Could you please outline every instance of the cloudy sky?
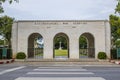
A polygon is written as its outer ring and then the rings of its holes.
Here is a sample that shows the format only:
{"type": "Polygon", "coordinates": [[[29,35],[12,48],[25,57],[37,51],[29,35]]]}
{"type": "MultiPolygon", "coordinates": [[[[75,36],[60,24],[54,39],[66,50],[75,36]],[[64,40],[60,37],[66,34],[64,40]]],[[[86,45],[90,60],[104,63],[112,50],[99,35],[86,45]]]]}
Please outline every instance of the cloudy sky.
{"type": "Polygon", "coordinates": [[[13,17],[17,20],[102,20],[109,19],[109,15],[112,14],[114,14],[114,10],[117,3],[117,1],[115,0],[19,0],[19,3],[15,3],[15,2],[11,5],[10,6],[7,2],[3,4],[5,11],[4,15],[7,15],[13,17]]]}

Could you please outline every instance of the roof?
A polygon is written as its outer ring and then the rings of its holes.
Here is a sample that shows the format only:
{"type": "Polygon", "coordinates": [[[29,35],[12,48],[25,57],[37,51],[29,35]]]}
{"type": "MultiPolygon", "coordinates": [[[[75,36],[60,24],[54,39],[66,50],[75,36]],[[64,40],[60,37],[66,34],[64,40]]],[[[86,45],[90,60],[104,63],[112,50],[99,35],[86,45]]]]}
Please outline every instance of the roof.
{"type": "Polygon", "coordinates": [[[16,20],[18,21],[14,21],[17,22],[110,22],[107,20],[16,20]]]}

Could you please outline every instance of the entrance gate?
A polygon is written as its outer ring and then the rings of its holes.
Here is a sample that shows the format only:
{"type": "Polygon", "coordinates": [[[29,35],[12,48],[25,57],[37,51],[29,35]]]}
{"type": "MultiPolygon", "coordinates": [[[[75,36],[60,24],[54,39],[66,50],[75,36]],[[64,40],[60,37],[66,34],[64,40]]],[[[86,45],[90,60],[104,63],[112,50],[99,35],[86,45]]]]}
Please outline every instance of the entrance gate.
{"type": "Polygon", "coordinates": [[[94,41],[94,36],[92,34],[88,33],[84,33],[80,36],[79,43],[79,50],[80,58],[95,58],[95,54],[94,41]]]}
{"type": "Polygon", "coordinates": [[[29,58],[40,59],[44,58],[43,57],[43,49],[41,48],[28,48],[29,54],[29,58]]]}
{"type": "Polygon", "coordinates": [[[43,38],[40,34],[36,33],[33,33],[33,34],[29,36],[28,43],[28,58],[41,59],[43,58],[43,49],[44,47],[43,42],[43,38]]]}
{"type": "Polygon", "coordinates": [[[53,52],[54,52],[53,56],[54,58],[63,59],[68,59],[69,57],[69,41],[68,36],[64,33],[59,33],[55,35],[54,40],[54,45],[53,43],[54,47],[53,52]]]}
{"type": "Polygon", "coordinates": [[[95,49],[94,48],[90,48],[82,49],[81,47],[79,54],[80,52],[80,58],[95,58],[94,52],[95,54],[95,49]]]}

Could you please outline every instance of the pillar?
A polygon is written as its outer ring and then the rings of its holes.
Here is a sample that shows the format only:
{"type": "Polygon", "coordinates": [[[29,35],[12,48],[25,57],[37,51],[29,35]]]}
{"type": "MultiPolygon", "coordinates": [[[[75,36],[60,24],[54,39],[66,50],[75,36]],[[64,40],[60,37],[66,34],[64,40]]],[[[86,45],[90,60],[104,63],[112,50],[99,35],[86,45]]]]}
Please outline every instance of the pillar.
{"type": "Polygon", "coordinates": [[[78,38],[75,36],[71,36],[70,38],[69,47],[69,51],[70,59],[79,59],[79,38],[78,38]]]}

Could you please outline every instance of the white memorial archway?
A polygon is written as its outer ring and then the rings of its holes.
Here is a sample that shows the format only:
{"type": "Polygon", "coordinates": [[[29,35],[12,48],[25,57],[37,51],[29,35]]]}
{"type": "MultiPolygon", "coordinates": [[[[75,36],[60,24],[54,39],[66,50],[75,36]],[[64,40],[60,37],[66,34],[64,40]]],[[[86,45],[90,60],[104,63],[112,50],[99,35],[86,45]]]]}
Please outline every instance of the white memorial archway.
{"type": "Polygon", "coordinates": [[[69,55],[68,59],[80,59],[79,40],[80,36],[85,36],[88,41],[88,56],[92,57],[96,59],[97,59],[98,52],[102,51],[105,52],[106,52],[108,58],[110,58],[110,38],[110,28],[109,21],[105,20],[43,20],[29,21],[31,20],[26,21],[22,20],[24,21],[18,21],[14,22],[12,29],[12,41],[13,57],[15,57],[16,53],[19,52],[25,52],[28,58],[30,57],[28,48],[29,42],[28,38],[29,40],[30,35],[34,34],[34,33],[38,35],[38,34],[42,36],[44,41],[43,58],[41,59],[54,59],[54,40],[56,35],[58,36],[62,36],[61,35],[67,39],[67,44],[69,47],[67,48],[69,53],[69,55]],[[89,50],[90,48],[94,48],[94,50],[89,50]],[[64,36],[63,33],[68,36],[66,37],[64,36]],[[58,33],[62,33],[63,34],[61,34],[58,33]]]}

